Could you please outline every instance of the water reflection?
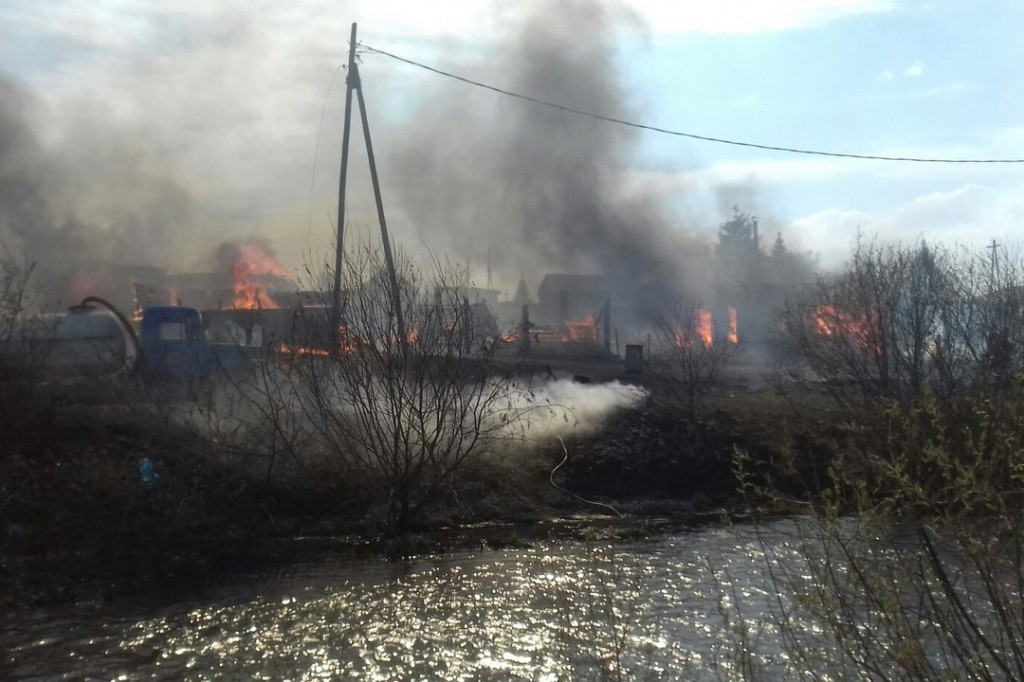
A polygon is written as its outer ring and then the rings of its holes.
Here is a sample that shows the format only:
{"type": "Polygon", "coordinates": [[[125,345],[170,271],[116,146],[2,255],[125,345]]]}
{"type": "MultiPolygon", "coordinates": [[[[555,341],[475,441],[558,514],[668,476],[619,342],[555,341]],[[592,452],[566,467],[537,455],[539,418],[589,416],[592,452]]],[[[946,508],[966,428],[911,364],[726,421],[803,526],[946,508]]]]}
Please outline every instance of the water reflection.
{"type": "MultiPolygon", "coordinates": [[[[786,659],[765,617],[777,602],[766,572],[762,541],[747,529],[714,529],[622,546],[549,545],[514,551],[487,551],[421,559],[402,565],[374,561],[344,562],[334,559],[300,566],[285,579],[237,584],[199,600],[154,610],[62,616],[39,614],[10,623],[0,638],[12,677],[40,679],[232,679],[299,680],[360,679],[529,680],[598,679],[621,672],[630,679],[715,679],[731,677],[750,665],[772,678],[786,669],[786,659]]],[[[785,550],[791,531],[782,523],[769,531],[774,557],[785,550]]]]}

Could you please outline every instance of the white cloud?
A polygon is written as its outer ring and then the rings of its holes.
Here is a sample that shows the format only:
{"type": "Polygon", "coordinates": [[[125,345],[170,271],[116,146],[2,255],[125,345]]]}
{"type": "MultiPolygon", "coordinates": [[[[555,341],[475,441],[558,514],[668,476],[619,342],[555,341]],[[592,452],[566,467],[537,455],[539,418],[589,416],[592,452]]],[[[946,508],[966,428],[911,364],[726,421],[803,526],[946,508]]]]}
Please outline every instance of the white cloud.
{"type": "Polygon", "coordinates": [[[632,6],[649,24],[655,33],[755,33],[804,28],[820,25],[848,16],[891,11],[896,3],[892,0],[776,0],[772,2],[750,2],[746,0],[718,0],[714,2],[667,2],[663,0],[633,0],[632,6]]]}
{"type": "Polygon", "coordinates": [[[910,77],[921,77],[925,72],[925,66],[923,62],[918,60],[912,64],[905,70],[905,74],[910,77]]]}
{"type": "Polygon", "coordinates": [[[793,221],[791,232],[797,236],[801,247],[818,253],[824,267],[837,267],[847,258],[858,231],[868,238],[876,238],[888,242],[912,243],[922,239],[931,242],[980,248],[994,238],[1005,243],[1017,243],[1019,222],[1024,206],[1020,188],[998,191],[989,187],[967,184],[950,191],[933,193],[914,198],[889,213],[875,215],[855,210],[826,209],[793,221]]]}
{"type": "Polygon", "coordinates": [[[998,198],[995,192],[990,188],[973,184],[968,184],[948,192],[938,192],[919,197],[897,209],[891,216],[891,221],[895,224],[926,230],[932,230],[953,227],[983,219],[989,207],[997,203],[998,198]]]}

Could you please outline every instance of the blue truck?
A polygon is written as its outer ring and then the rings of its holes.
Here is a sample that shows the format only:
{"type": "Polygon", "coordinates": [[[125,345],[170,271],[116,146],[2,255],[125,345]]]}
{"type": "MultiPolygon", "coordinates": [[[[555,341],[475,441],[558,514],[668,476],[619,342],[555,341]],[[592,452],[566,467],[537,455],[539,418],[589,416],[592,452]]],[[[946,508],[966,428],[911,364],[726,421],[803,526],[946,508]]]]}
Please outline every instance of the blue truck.
{"type": "Polygon", "coordinates": [[[43,383],[59,386],[90,386],[102,381],[137,378],[145,384],[196,383],[215,378],[222,373],[238,372],[254,365],[260,349],[231,343],[211,343],[206,334],[200,312],[193,308],[181,306],[156,306],[142,311],[138,332],[123,314],[102,298],[89,297],[63,313],[39,315],[24,319],[0,344],[0,358],[7,366],[38,375],[43,383]]]}
{"type": "Polygon", "coordinates": [[[181,306],[153,306],[145,309],[142,314],[138,343],[140,358],[137,370],[144,379],[153,381],[184,380],[209,378],[219,371],[232,372],[248,366],[253,362],[254,349],[230,343],[212,343],[208,340],[199,311],[193,308],[181,306]]]}

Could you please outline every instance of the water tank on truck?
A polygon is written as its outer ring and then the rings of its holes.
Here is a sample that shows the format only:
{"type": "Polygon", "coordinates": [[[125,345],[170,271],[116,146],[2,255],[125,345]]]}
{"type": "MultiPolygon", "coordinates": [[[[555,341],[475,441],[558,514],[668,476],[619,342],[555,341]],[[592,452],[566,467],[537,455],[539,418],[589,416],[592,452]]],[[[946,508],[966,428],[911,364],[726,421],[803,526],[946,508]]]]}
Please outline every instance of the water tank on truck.
{"type": "Polygon", "coordinates": [[[47,379],[59,381],[112,376],[129,372],[134,368],[138,353],[138,347],[130,331],[115,313],[87,304],[70,307],[66,313],[39,315],[24,321],[17,326],[8,343],[4,344],[3,353],[6,361],[25,370],[43,374],[47,379]]]}

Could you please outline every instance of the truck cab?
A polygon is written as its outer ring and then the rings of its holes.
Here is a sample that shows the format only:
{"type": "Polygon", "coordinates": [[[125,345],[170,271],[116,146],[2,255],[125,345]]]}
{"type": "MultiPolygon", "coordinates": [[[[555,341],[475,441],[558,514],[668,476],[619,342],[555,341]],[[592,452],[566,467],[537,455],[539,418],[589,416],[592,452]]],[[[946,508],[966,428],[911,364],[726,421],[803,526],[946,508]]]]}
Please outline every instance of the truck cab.
{"type": "Polygon", "coordinates": [[[140,326],[140,341],[142,348],[142,373],[149,379],[180,379],[206,376],[213,370],[217,363],[217,357],[206,337],[199,311],[192,308],[177,306],[155,306],[145,309],[140,326]]]}

